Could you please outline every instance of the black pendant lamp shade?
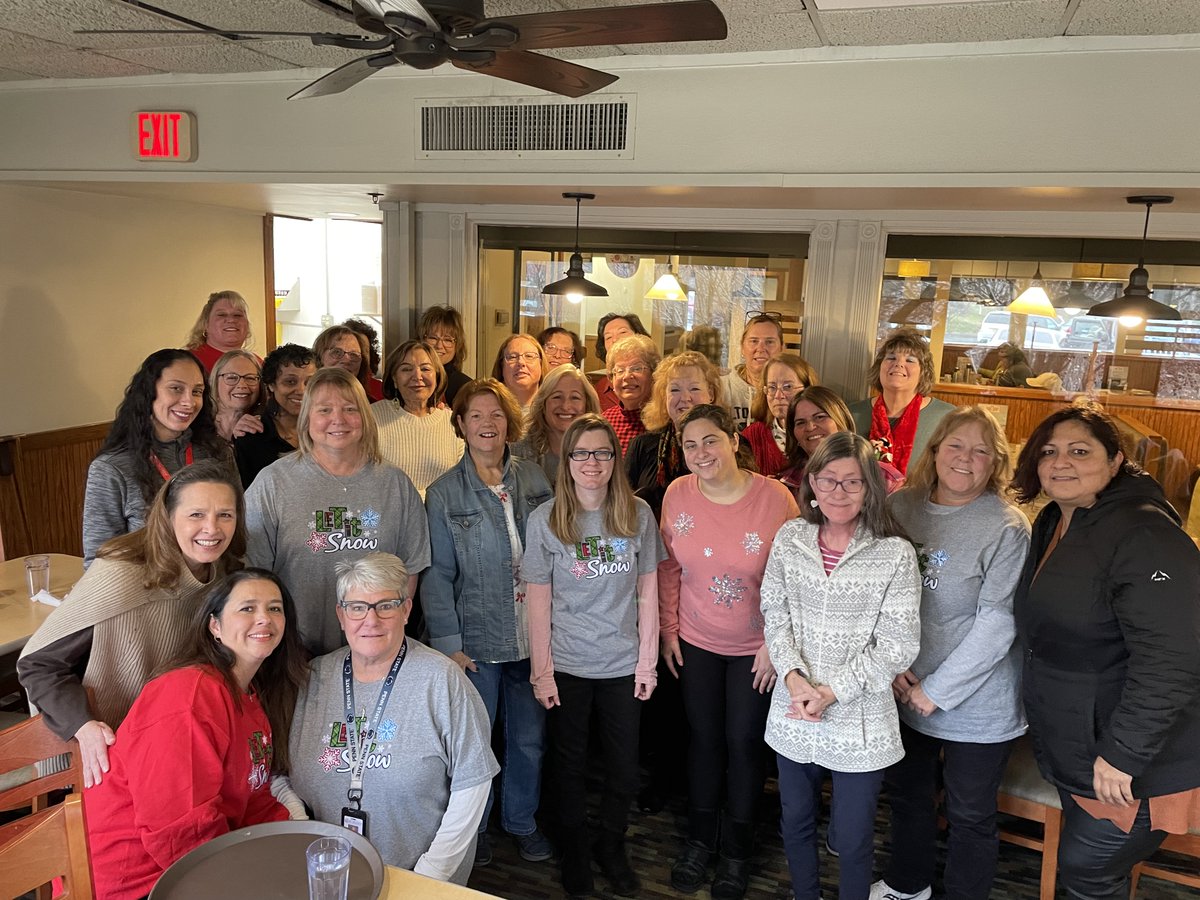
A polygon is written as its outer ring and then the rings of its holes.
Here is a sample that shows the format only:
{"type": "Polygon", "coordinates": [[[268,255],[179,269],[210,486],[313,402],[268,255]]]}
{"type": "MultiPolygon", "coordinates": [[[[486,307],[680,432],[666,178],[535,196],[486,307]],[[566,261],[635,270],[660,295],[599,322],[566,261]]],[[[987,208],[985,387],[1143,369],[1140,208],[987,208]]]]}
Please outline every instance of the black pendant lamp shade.
{"type": "Polygon", "coordinates": [[[1179,310],[1153,300],[1149,286],[1149,274],[1144,265],[1146,240],[1151,208],[1157,204],[1170,204],[1174,198],[1166,195],[1138,195],[1127,197],[1127,202],[1146,206],[1146,213],[1139,264],[1130,274],[1129,281],[1121,297],[1094,305],[1087,311],[1090,316],[1119,317],[1129,317],[1145,320],[1151,319],[1164,320],[1182,320],[1179,310]]]}
{"type": "Polygon", "coordinates": [[[583,268],[583,260],[579,248],[579,224],[580,206],[582,201],[595,199],[594,193],[563,192],[562,197],[575,200],[577,208],[574,249],[564,278],[547,285],[542,290],[542,294],[566,296],[570,299],[589,297],[605,297],[609,295],[607,289],[600,285],[586,279],[583,268]]]}

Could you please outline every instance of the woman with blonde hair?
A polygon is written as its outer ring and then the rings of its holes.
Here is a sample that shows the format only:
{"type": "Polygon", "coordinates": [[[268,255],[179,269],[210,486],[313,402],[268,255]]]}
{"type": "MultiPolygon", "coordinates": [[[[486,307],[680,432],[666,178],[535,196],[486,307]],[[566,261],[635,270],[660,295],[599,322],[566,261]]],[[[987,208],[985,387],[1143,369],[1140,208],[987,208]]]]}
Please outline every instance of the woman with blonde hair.
{"type": "Polygon", "coordinates": [[[562,885],[569,895],[588,894],[592,888],[585,790],[590,732],[594,732],[602,749],[605,772],[596,858],[616,894],[633,897],[641,886],[629,863],[623,844],[629,809],[638,789],[638,734],[641,705],[655,689],[658,633],[656,567],[664,555],[650,508],[632,494],[621,465],[619,442],[610,425],[594,411],[578,418],[565,432],[555,500],[535,510],[530,518],[524,567],[531,640],[531,680],[535,696],[547,711],[550,753],[548,780],[553,784],[563,848],[562,885]]]}
{"type": "Polygon", "coordinates": [[[893,854],[884,879],[874,884],[872,897],[914,900],[931,896],[936,856],[936,794],[944,787],[944,813],[950,825],[943,881],[947,895],[965,900],[985,900],[990,895],[998,857],[997,792],[1013,743],[1026,730],[1019,692],[1021,660],[1015,641],[1013,598],[1029,545],[1029,523],[1004,494],[1011,467],[1004,431],[991,414],[977,406],[957,408],[940,421],[924,454],[912,467],[904,489],[890,498],[889,507],[916,547],[922,576],[920,653],[907,670],[896,677],[891,688],[899,706],[904,758],[889,769],[885,777],[891,803],[893,854]]]}
{"type": "Polygon", "coordinates": [[[294,589],[300,637],[311,652],[329,652],[342,645],[341,627],[328,601],[334,590],[333,562],[356,559],[372,551],[392,552],[405,561],[415,591],[416,575],[429,565],[429,537],[420,497],[406,473],[384,462],[379,447],[378,428],[361,384],[346,369],[334,367],[320,369],[308,382],[297,425],[298,450],[263,469],[246,493],[249,564],[274,571],[294,589]]]}
{"type": "Polygon", "coordinates": [[[560,454],[564,435],[571,424],[581,415],[600,412],[598,396],[588,380],[574,365],[568,363],[556,367],[547,375],[534,398],[526,415],[524,437],[512,446],[512,453],[518,458],[531,460],[540,465],[551,484],[555,482],[560,465],[560,454]]]}
{"type": "Polygon", "coordinates": [[[618,402],[603,410],[603,414],[613,427],[624,454],[633,438],[645,433],[646,427],[642,418],[643,409],[651,394],[654,372],[662,357],[653,340],[646,336],[633,334],[618,339],[607,351],[606,365],[612,391],[618,402]]]}
{"type": "Polygon", "coordinates": [[[664,358],[655,371],[651,397],[643,409],[642,420],[649,431],[631,440],[625,462],[626,471],[635,493],[649,503],[658,520],[661,513],[662,499],[668,485],[677,478],[688,473],[680,446],[677,425],[688,410],[699,404],[723,404],[720,372],[704,355],[694,351],[685,351],[664,358]]]}
{"type": "Polygon", "coordinates": [[[262,367],[257,357],[245,350],[232,350],[222,355],[213,367],[209,378],[211,395],[215,400],[215,423],[218,433],[226,440],[232,442],[238,437],[262,432],[263,424],[260,415],[262,404],[262,367]]]}
{"type": "Polygon", "coordinates": [[[764,369],[762,386],[754,395],[750,409],[751,422],[743,431],[742,436],[752,450],[760,474],[769,477],[774,476],[786,463],[786,419],[792,400],[800,391],[818,383],[817,374],[811,365],[796,354],[782,353],[769,361],[764,369]]]}
{"type": "Polygon", "coordinates": [[[205,374],[209,374],[217,361],[225,352],[244,348],[252,341],[247,303],[240,293],[230,290],[211,293],[185,341],[185,346],[202,364],[205,374]]]}

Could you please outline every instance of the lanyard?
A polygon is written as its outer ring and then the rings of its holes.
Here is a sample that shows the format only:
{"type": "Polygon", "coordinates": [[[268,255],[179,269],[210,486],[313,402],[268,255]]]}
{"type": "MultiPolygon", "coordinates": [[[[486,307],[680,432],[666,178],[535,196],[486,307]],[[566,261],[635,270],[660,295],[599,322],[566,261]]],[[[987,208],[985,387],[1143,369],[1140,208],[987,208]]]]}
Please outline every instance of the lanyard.
{"type": "MultiPolygon", "coordinates": [[[[157,454],[151,451],[150,458],[152,462],[164,481],[169,480],[170,474],[161,461],[157,454]]],[[[185,450],[185,466],[190,466],[193,462],[193,448],[189,442],[185,450]]]]}
{"type": "Polygon", "coordinates": [[[373,740],[398,675],[407,653],[407,640],[405,639],[380,690],[371,718],[366,722],[360,746],[356,729],[351,654],[347,652],[343,667],[343,688],[348,749],[350,754],[351,781],[347,796],[354,810],[361,809],[363,778],[367,756],[367,750],[373,740]]]}

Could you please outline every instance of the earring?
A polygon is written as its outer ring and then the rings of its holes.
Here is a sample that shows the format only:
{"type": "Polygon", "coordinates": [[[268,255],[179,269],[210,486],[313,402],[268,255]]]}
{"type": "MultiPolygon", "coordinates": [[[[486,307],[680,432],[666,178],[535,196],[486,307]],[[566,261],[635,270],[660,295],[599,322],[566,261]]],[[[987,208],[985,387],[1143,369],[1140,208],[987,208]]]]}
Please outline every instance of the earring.
{"type": "Polygon", "coordinates": [[[810,499],[810,507],[814,508],[814,509],[818,507],[819,503],[816,499],[812,499],[811,501],[810,499]]]}

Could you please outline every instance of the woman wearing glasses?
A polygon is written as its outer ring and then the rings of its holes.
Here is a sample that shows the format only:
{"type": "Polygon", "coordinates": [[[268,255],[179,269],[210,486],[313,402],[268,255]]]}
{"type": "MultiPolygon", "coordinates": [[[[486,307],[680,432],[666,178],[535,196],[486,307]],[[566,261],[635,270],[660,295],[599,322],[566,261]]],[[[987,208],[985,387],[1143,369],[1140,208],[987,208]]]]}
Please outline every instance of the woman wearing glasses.
{"type": "Polygon", "coordinates": [[[259,413],[261,405],[261,368],[256,357],[247,351],[233,350],[222,355],[213,367],[210,377],[210,391],[215,400],[215,423],[218,433],[226,440],[232,442],[237,438],[262,431],[263,425],[259,413]]]}
{"type": "MultiPolygon", "coordinates": [[[[501,825],[516,841],[521,856],[528,861],[545,861],[553,855],[548,841],[538,829],[534,816],[539,804],[545,714],[529,687],[529,634],[522,562],[528,520],[532,511],[552,497],[551,487],[538,464],[512,456],[508,444],[521,438],[522,414],[512,394],[496,379],[478,379],[460,390],[453,409],[455,429],[467,446],[460,462],[428,487],[426,502],[433,561],[421,584],[421,598],[431,644],[461,667],[482,696],[491,723],[503,717],[506,739],[502,764],[501,825]]],[[[492,858],[486,830],[491,807],[490,800],[479,829],[475,864],[486,865],[492,858]]]]}
{"type": "Polygon", "coordinates": [[[532,336],[525,334],[515,334],[506,339],[499,349],[491,374],[492,378],[502,383],[517,401],[522,411],[528,410],[548,369],[547,359],[542,347],[532,336]]]}
{"type": "Polygon", "coordinates": [[[590,728],[594,717],[605,768],[605,784],[600,806],[600,836],[596,846],[597,862],[617,895],[634,897],[641,886],[630,865],[623,845],[628,813],[638,787],[638,730],[642,702],[655,690],[658,635],[656,567],[664,555],[650,507],[634,497],[621,466],[619,446],[611,426],[594,412],[575,420],[563,439],[564,462],[558,473],[556,499],[535,511],[530,519],[524,567],[528,590],[533,692],[548,714],[550,758],[547,777],[553,785],[562,840],[562,886],[570,896],[592,892],[591,848],[586,821],[586,782],[590,728]]]}
{"type": "Polygon", "coordinates": [[[424,312],[419,323],[418,332],[426,343],[433,347],[446,373],[446,389],[443,401],[447,407],[452,406],[459,390],[473,379],[461,370],[467,352],[465,331],[460,313],[454,308],[447,306],[433,306],[424,312]]]}
{"type": "Polygon", "coordinates": [[[261,432],[249,434],[235,441],[234,448],[243,487],[248,488],[261,470],[298,447],[297,424],[308,382],[317,371],[314,355],[309,348],[290,343],[281,345],[270,352],[264,361],[262,371],[262,382],[266,396],[266,405],[263,411],[261,432]]]}
{"type": "Polygon", "coordinates": [[[816,371],[804,360],[795,354],[783,353],[769,361],[764,371],[764,383],[761,390],[754,396],[751,406],[751,424],[746,427],[742,436],[752,450],[760,474],[773,478],[786,464],[786,420],[791,401],[800,391],[817,383],[816,371]]]}
{"type": "Polygon", "coordinates": [[[453,662],[405,634],[405,625],[412,610],[411,579],[403,561],[388,553],[370,553],[360,558],[337,562],[334,612],[348,644],[313,661],[308,683],[296,704],[290,738],[291,786],[312,808],[318,820],[359,830],[379,849],[385,863],[443,881],[465,884],[471,869],[471,850],[497,765],[490,748],[490,727],[480,697],[453,662]]]}
{"type": "Polygon", "coordinates": [[[364,392],[371,401],[383,399],[382,390],[382,383],[372,377],[369,365],[368,347],[365,341],[360,341],[361,335],[345,325],[335,325],[327,328],[319,334],[313,345],[313,352],[317,359],[319,368],[337,367],[347,371],[362,385],[364,392]]]}
{"type": "Polygon", "coordinates": [[[537,342],[542,346],[548,361],[549,369],[565,364],[569,364],[578,367],[584,358],[585,349],[578,335],[571,331],[557,326],[553,326],[542,330],[536,337],[537,342]]]}
{"type": "Polygon", "coordinates": [[[682,451],[691,474],[673,481],[663,499],[661,530],[668,554],[658,573],[662,657],[671,675],[679,681],[689,727],[687,844],[671,871],[671,883],[677,890],[692,893],[706,883],[709,863],[719,854],[711,894],[714,900],[740,900],[748,886],[756,813],[765,777],[763,734],[775,675],[763,639],[758,591],[776,531],[799,512],[784,485],[739,467],[736,453],[739,440],[728,410],[705,403],[691,408],[679,422],[682,451]]]}
{"type": "Polygon", "coordinates": [[[739,431],[745,429],[750,422],[751,407],[755,394],[761,390],[767,363],[784,349],[782,318],[779,314],[760,311],[752,311],[747,314],[740,346],[742,363],[722,377],[724,394],[730,406],[739,431]]]}
{"type": "Polygon", "coordinates": [[[868,900],[872,882],[875,805],[885,769],[904,756],[892,683],[916,658],[919,642],[920,579],[915,552],[886,506],[887,490],[867,440],[843,431],[826,438],[811,456],[800,500],[801,517],[780,528],[763,577],[761,605],[767,648],[785,689],[775,691],[767,721],[766,741],[777,752],[784,845],[796,900],[819,900],[819,863],[816,831],[823,778],[832,774],[832,817],[837,821],[837,846],[840,856],[838,896],[844,900],[868,900]]]}
{"type": "Polygon", "coordinates": [[[537,392],[526,417],[526,430],[523,439],[512,445],[512,454],[519,458],[535,461],[543,470],[549,482],[554,485],[559,468],[564,435],[569,427],[578,417],[587,413],[599,413],[599,402],[594,389],[584,375],[574,365],[564,364],[552,369],[537,392]]]}
{"type": "Polygon", "coordinates": [[[607,374],[618,403],[604,410],[604,416],[614,428],[624,456],[632,439],[647,432],[641,416],[643,408],[650,398],[654,372],[662,357],[650,337],[642,335],[626,335],[607,350],[607,374]]]}

